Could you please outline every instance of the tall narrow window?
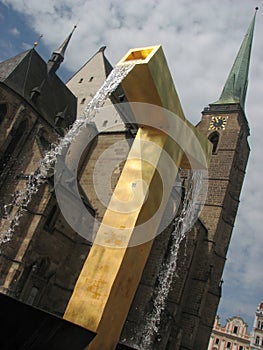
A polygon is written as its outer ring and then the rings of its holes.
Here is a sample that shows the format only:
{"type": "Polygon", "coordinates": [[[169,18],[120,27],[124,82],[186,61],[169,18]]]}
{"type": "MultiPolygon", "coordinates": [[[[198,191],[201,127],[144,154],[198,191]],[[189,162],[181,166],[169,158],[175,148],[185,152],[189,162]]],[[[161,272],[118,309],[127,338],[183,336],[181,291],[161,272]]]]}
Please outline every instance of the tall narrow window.
{"type": "Polygon", "coordinates": [[[6,166],[9,161],[12,166],[12,162],[18,153],[19,150],[21,149],[23,136],[24,136],[27,129],[27,121],[25,120],[19,124],[17,128],[12,130],[10,133],[11,139],[7,148],[6,149],[4,154],[2,158],[0,158],[0,174],[6,166]]]}
{"type": "Polygon", "coordinates": [[[59,214],[59,210],[57,205],[54,205],[50,211],[46,220],[45,225],[44,223],[44,228],[49,231],[51,231],[53,230],[57,219],[59,214]]]}
{"type": "Polygon", "coordinates": [[[212,150],[212,154],[216,154],[217,152],[218,144],[219,140],[219,136],[218,132],[212,132],[214,133],[210,134],[208,138],[210,142],[211,142],[213,146],[212,150]]]}
{"type": "Polygon", "coordinates": [[[238,326],[234,326],[234,328],[233,333],[236,334],[238,333],[238,326]]]}
{"type": "Polygon", "coordinates": [[[7,113],[7,107],[6,103],[0,103],[0,123],[2,122],[7,113]]]}
{"type": "Polygon", "coordinates": [[[30,305],[34,305],[33,304],[36,298],[39,291],[40,290],[36,287],[32,287],[32,288],[29,295],[27,299],[27,303],[30,305]]]}

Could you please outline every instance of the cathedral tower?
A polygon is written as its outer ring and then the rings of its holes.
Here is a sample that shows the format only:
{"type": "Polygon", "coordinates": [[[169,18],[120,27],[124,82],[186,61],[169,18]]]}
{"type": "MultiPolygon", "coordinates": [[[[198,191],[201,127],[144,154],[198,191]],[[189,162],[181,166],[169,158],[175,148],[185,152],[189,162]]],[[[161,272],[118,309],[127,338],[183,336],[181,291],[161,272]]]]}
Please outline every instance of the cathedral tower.
{"type": "Polygon", "coordinates": [[[249,128],[245,113],[245,103],[248,80],[248,76],[252,43],[256,16],[256,11],[241,46],[226,82],[219,100],[211,104],[204,109],[202,119],[197,127],[200,131],[206,135],[213,145],[213,152],[211,162],[209,169],[209,184],[208,193],[205,205],[200,216],[201,221],[205,226],[207,230],[207,239],[209,250],[209,264],[211,267],[211,276],[206,295],[203,300],[204,304],[200,319],[199,334],[198,340],[195,345],[197,349],[203,349],[205,344],[202,340],[202,334],[207,332],[206,327],[211,327],[216,314],[216,310],[221,296],[221,280],[224,267],[236,216],[243,182],[250,149],[248,144],[249,128]]]}

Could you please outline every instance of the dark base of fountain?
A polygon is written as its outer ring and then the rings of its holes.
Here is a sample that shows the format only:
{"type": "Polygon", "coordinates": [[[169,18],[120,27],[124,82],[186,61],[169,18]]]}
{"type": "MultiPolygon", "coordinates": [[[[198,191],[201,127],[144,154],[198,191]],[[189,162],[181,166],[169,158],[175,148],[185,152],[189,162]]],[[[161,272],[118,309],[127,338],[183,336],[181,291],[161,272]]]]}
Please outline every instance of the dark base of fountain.
{"type": "MultiPolygon", "coordinates": [[[[92,340],[96,334],[88,330],[81,327],[56,316],[21,302],[4,294],[0,294],[1,328],[0,345],[0,350],[48,350],[83,350],[92,340]]],[[[119,343],[117,349],[132,349],[119,343]]]]}

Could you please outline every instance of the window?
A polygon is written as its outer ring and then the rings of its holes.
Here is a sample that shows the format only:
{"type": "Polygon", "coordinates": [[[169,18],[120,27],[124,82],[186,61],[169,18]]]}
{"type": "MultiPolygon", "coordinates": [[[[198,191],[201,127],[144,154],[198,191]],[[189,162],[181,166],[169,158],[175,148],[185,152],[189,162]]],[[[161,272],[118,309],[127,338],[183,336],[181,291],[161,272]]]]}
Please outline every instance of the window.
{"type": "Polygon", "coordinates": [[[214,133],[210,134],[208,138],[210,142],[211,142],[213,146],[212,150],[212,154],[216,154],[219,140],[219,136],[218,132],[212,132],[214,133]]]}
{"type": "Polygon", "coordinates": [[[227,342],[227,349],[230,349],[231,347],[231,342],[227,342]]]}
{"type": "Polygon", "coordinates": [[[234,328],[233,333],[236,334],[238,333],[238,326],[234,326],[234,328]]]}
{"type": "Polygon", "coordinates": [[[125,95],[123,94],[119,96],[119,101],[122,102],[124,101],[125,97],[125,95]]]}
{"type": "Polygon", "coordinates": [[[260,344],[260,338],[258,335],[255,340],[255,344],[258,345],[260,344]]]}
{"type": "Polygon", "coordinates": [[[239,346],[239,350],[244,350],[243,346],[239,346]]]}
{"type": "Polygon", "coordinates": [[[34,302],[39,291],[40,290],[36,287],[32,287],[32,288],[29,295],[27,299],[27,303],[30,305],[32,305],[34,302]]]}
{"type": "Polygon", "coordinates": [[[7,107],[6,103],[1,103],[0,106],[0,123],[2,122],[7,113],[7,107]]]}
{"type": "Polygon", "coordinates": [[[50,148],[50,143],[47,138],[47,133],[44,128],[41,128],[38,133],[37,138],[37,140],[39,140],[41,147],[45,150],[49,150],[50,148]]]}
{"type": "Polygon", "coordinates": [[[6,166],[9,161],[11,161],[10,163],[12,166],[12,160],[13,162],[15,158],[18,153],[21,149],[21,144],[24,136],[27,129],[27,121],[25,120],[19,124],[16,128],[12,129],[10,133],[11,139],[8,145],[2,158],[0,158],[0,174],[6,166]]]}
{"type": "Polygon", "coordinates": [[[46,220],[45,225],[44,223],[44,228],[49,231],[51,231],[53,230],[57,219],[59,214],[59,210],[57,206],[58,205],[54,205],[50,211],[46,220]]]}
{"type": "Polygon", "coordinates": [[[217,346],[220,342],[220,339],[218,338],[216,338],[215,343],[217,346]]]}

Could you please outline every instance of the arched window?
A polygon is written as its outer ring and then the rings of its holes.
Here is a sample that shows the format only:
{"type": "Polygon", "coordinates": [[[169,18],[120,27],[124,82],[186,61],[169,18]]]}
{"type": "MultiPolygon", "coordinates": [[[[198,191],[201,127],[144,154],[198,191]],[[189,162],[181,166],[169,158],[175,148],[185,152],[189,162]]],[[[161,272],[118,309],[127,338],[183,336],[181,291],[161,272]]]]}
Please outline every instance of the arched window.
{"type": "Polygon", "coordinates": [[[37,287],[33,286],[31,290],[27,299],[27,303],[30,305],[34,305],[33,304],[39,292],[39,289],[37,287]]]}
{"type": "Polygon", "coordinates": [[[50,232],[52,232],[55,226],[55,224],[59,214],[59,210],[57,205],[55,204],[51,209],[47,217],[46,221],[44,225],[44,228],[50,232]]]}
{"type": "Polygon", "coordinates": [[[218,145],[219,139],[219,133],[217,132],[212,132],[214,133],[210,134],[208,138],[210,142],[211,142],[213,146],[212,150],[212,154],[216,154],[217,152],[218,145]]]}
{"type": "Polygon", "coordinates": [[[44,151],[49,150],[51,145],[47,137],[47,133],[45,129],[43,128],[42,128],[38,131],[36,140],[39,141],[40,145],[40,146],[44,151]]]}
{"type": "Polygon", "coordinates": [[[2,122],[7,113],[7,104],[5,103],[0,103],[0,123],[2,122]]]}
{"type": "Polygon", "coordinates": [[[260,338],[258,335],[255,340],[255,345],[259,345],[260,343],[260,338]]]}
{"type": "Polygon", "coordinates": [[[23,120],[16,128],[12,129],[10,133],[11,139],[7,147],[3,156],[0,160],[0,174],[10,160],[14,160],[17,154],[16,150],[20,151],[21,147],[21,144],[24,136],[27,129],[27,120],[23,120]]]}

